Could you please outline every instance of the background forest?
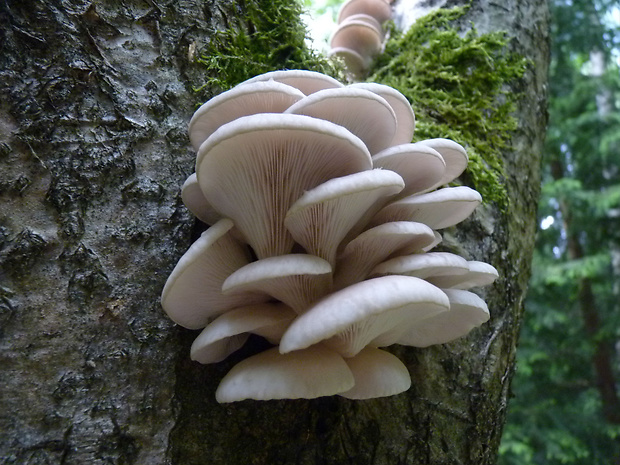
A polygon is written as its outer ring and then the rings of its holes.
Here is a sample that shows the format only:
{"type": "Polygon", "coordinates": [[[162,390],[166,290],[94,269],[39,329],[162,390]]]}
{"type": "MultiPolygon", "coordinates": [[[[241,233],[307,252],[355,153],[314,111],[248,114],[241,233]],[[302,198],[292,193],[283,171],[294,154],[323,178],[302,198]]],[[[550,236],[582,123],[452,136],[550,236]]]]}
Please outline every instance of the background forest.
{"type": "MultiPolygon", "coordinates": [[[[617,388],[620,377],[620,6],[615,0],[550,0],[552,59],[549,78],[549,123],[543,163],[543,193],[539,208],[539,230],[525,317],[521,333],[517,372],[512,384],[513,395],[500,451],[500,465],[547,464],[568,464],[599,465],[620,464],[620,405],[617,388]]],[[[334,16],[341,1],[306,1],[314,19],[321,17],[321,23],[334,16]]],[[[330,30],[324,26],[313,31],[315,47],[322,48],[330,30]]]]}
{"type": "Polygon", "coordinates": [[[596,0],[552,0],[550,4],[552,15],[552,57],[549,80],[549,124],[543,161],[543,192],[539,207],[539,229],[528,298],[518,353],[518,368],[512,384],[513,393],[501,449],[501,464],[620,464],[620,404],[617,391],[620,377],[620,185],[620,36],[618,32],[620,14],[618,1],[596,0]]]}

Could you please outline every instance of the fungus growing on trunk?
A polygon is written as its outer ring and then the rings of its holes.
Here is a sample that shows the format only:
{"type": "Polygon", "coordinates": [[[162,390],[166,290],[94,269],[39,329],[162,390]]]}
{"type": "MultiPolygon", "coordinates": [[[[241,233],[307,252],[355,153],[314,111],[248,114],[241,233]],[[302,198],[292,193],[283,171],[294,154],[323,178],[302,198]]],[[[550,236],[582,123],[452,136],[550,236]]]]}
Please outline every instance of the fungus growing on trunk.
{"type": "Polygon", "coordinates": [[[189,209],[210,226],[179,260],[162,291],[162,307],[174,322],[191,329],[204,328],[191,347],[191,358],[201,363],[217,363],[242,346],[251,333],[265,338],[275,347],[241,361],[223,378],[215,397],[220,402],[256,399],[309,398],[332,395],[361,399],[393,395],[408,389],[411,383],[406,367],[394,356],[378,348],[398,344],[421,347],[448,342],[464,335],[490,318],[484,301],[467,289],[492,283],[498,272],[490,265],[445,252],[428,252],[442,241],[438,230],[465,220],[482,200],[477,192],[466,186],[435,188],[455,180],[468,163],[465,148],[451,141],[436,139],[411,143],[415,120],[405,98],[396,90],[375,84],[345,86],[319,73],[292,70],[268,73],[249,80],[202,106],[191,121],[192,142],[198,146],[196,172],[183,184],[182,199],[189,209]]]}
{"type": "Polygon", "coordinates": [[[330,56],[336,56],[342,58],[352,78],[357,80],[364,75],[369,68],[373,59],[383,48],[385,36],[384,23],[390,19],[392,14],[390,2],[386,0],[348,0],[340,9],[337,20],[338,26],[331,38],[331,44],[330,56]]]}

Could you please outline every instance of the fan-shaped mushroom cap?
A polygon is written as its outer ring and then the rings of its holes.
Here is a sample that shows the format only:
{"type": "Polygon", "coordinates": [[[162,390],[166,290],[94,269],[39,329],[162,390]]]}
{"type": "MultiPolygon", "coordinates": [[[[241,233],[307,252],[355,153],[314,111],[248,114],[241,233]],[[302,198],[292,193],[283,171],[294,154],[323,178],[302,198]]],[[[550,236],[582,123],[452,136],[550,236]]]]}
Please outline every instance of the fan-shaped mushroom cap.
{"type": "Polygon", "coordinates": [[[239,269],[230,275],[224,282],[222,286],[222,292],[226,295],[249,291],[265,293],[285,303],[298,313],[305,311],[311,302],[315,301],[330,290],[332,283],[332,268],[328,262],[316,256],[301,254],[290,254],[281,256],[270,257],[253,262],[239,269]]]}
{"type": "Polygon", "coordinates": [[[406,97],[401,93],[395,89],[386,85],[375,83],[354,83],[348,87],[365,89],[374,93],[384,98],[392,108],[395,113],[397,121],[397,128],[390,145],[396,145],[410,143],[413,137],[415,126],[415,116],[413,110],[406,97]]]}
{"type": "Polygon", "coordinates": [[[434,242],[435,238],[434,231],[425,224],[412,222],[393,222],[383,224],[370,229],[362,233],[346,245],[336,262],[336,272],[334,278],[334,285],[335,289],[341,289],[349,285],[366,279],[374,267],[393,254],[398,252],[402,249],[411,250],[421,250],[434,242]]]}
{"type": "Polygon", "coordinates": [[[333,266],[338,246],[349,231],[376,205],[382,206],[388,197],[397,194],[404,186],[402,178],[391,170],[370,170],[332,179],[304,193],[301,198],[290,207],[285,219],[285,225],[297,242],[304,247],[307,252],[325,259],[333,266]]]}
{"type": "Polygon", "coordinates": [[[221,127],[201,146],[197,157],[196,172],[201,189],[213,207],[224,216],[230,218],[259,258],[286,254],[292,250],[293,240],[283,223],[286,212],[305,190],[311,189],[331,178],[371,169],[372,165],[369,152],[361,140],[342,127],[327,121],[300,115],[282,114],[259,114],[240,118],[221,127]]]}
{"type": "MultiPolygon", "coordinates": [[[[441,235],[438,231],[433,231],[435,238],[433,242],[427,246],[423,247],[421,251],[427,252],[431,250],[443,241],[443,237],[441,235]]],[[[402,254],[410,254],[417,253],[420,251],[416,250],[410,250],[406,251],[402,251],[405,252],[402,254]]]]}
{"type": "Polygon", "coordinates": [[[249,262],[249,255],[247,248],[234,239],[230,233],[233,223],[228,219],[222,219],[202,234],[181,258],[167,280],[163,290],[161,300],[162,306],[168,315],[175,323],[190,329],[198,329],[204,327],[211,317],[236,307],[253,303],[264,302],[267,298],[263,295],[248,293],[226,296],[221,293],[221,285],[229,275],[249,262]]]}
{"type": "Polygon", "coordinates": [[[352,79],[359,79],[369,68],[372,62],[372,57],[368,56],[363,56],[357,52],[357,51],[342,47],[334,47],[328,53],[328,57],[336,57],[342,59],[342,60],[347,71],[352,79]]]}
{"type": "Polygon", "coordinates": [[[400,192],[399,197],[404,197],[408,195],[421,192],[438,186],[442,178],[446,168],[446,164],[441,156],[438,152],[427,146],[417,143],[412,144],[403,144],[390,147],[378,153],[373,156],[373,166],[391,170],[400,174],[405,182],[405,188],[400,192]]]}
{"type": "Polygon", "coordinates": [[[331,49],[342,48],[353,50],[363,56],[373,57],[380,52],[382,45],[382,39],[383,33],[382,29],[375,26],[366,21],[356,20],[350,20],[340,24],[335,31],[331,39],[331,49]]]}
{"type": "Polygon", "coordinates": [[[339,12],[337,22],[341,23],[349,17],[353,15],[362,14],[369,15],[376,19],[379,23],[383,23],[387,21],[391,18],[391,7],[388,1],[382,0],[349,0],[343,4],[339,12]]]}
{"type": "Polygon", "coordinates": [[[280,352],[285,353],[305,348],[322,341],[327,345],[346,357],[352,357],[368,345],[377,346],[390,345],[417,320],[449,309],[448,298],[440,289],[423,280],[407,276],[385,276],[355,284],[326,296],[293,321],[281,339],[280,352]]]}
{"type": "Polygon", "coordinates": [[[466,219],[481,202],[482,198],[478,192],[466,186],[444,188],[424,194],[409,196],[386,205],[371,221],[369,225],[375,225],[393,221],[414,221],[424,223],[434,229],[440,229],[450,227],[466,219]]]}
{"type": "Polygon", "coordinates": [[[199,363],[206,364],[219,362],[238,349],[245,343],[250,333],[266,336],[273,343],[277,343],[288,325],[296,315],[291,309],[282,304],[276,303],[264,303],[237,308],[224,313],[208,324],[195,340],[191,348],[191,358],[199,363]]]}
{"type": "Polygon", "coordinates": [[[446,170],[440,184],[439,185],[447,184],[455,179],[466,169],[468,162],[468,156],[466,151],[460,144],[448,139],[436,138],[420,141],[420,143],[426,145],[439,152],[444,159],[446,166],[446,170]]]}
{"type": "Polygon", "coordinates": [[[438,276],[429,279],[429,282],[441,288],[468,289],[473,287],[484,286],[491,284],[498,278],[498,271],[490,264],[478,261],[468,261],[467,264],[469,269],[466,273],[438,276]]]}
{"type": "Polygon", "coordinates": [[[366,347],[355,356],[350,358],[344,358],[354,376],[355,384],[353,388],[338,395],[351,399],[365,399],[383,397],[398,394],[407,390],[411,385],[411,379],[408,371],[404,364],[395,356],[388,352],[372,347],[366,347]]]}
{"type": "Polygon", "coordinates": [[[346,18],[346,20],[340,23],[341,25],[346,23],[353,22],[362,22],[367,24],[375,29],[380,32],[380,35],[382,42],[385,37],[385,31],[382,27],[381,23],[378,22],[375,18],[371,16],[366,14],[361,13],[359,14],[352,15],[346,18]]]}
{"type": "Polygon", "coordinates": [[[464,258],[454,254],[446,252],[431,252],[419,254],[395,257],[378,265],[372,270],[371,275],[376,276],[396,274],[401,275],[413,276],[424,279],[431,277],[447,275],[453,276],[459,274],[465,274],[469,270],[467,262],[464,258]]]}
{"type": "Polygon", "coordinates": [[[450,310],[417,322],[409,331],[398,340],[399,344],[418,347],[425,347],[436,344],[442,344],[466,335],[474,328],[489,320],[489,314],[487,305],[480,297],[468,291],[452,289],[444,290],[450,301],[450,310]]]}
{"type": "Polygon", "coordinates": [[[240,117],[258,113],[280,113],[305,96],[300,90],[285,84],[273,81],[264,81],[235,87],[214,97],[200,107],[194,114],[189,123],[189,138],[196,151],[206,139],[221,126],[240,117]]]}
{"type": "Polygon", "coordinates": [[[252,399],[259,400],[304,398],[308,399],[337,394],[351,389],[354,384],[353,375],[342,357],[337,353],[319,345],[307,349],[285,354],[279,353],[277,348],[273,348],[246,359],[234,366],[222,380],[216,392],[216,400],[221,403],[252,399]]]}
{"type": "Polygon", "coordinates": [[[361,139],[366,145],[372,154],[388,146],[396,130],[396,117],[393,110],[386,100],[374,93],[366,90],[348,87],[337,89],[328,89],[317,92],[299,101],[288,108],[285,113],[305,115],[330,121],[344,127],[361,139]]]}
{"type": "Polygon", "coordinates": [[[309,95],[320,90],[331,88],[337,88],[345,86],[342,83],[331,77],[315,71],[299,70],[280,70],[262,74],[249,79],[238,85],[240,86],[260,82],[272,80],[297,88],[306,95],[309,95]]]}
{"type": "Polygon", "coordinates": [[[205,197],[201,190],[197,180],[196,173],[190,175],[181,188],[181,196],[184,204],[196,217],[205,223],[211,225],[218,221],[222,218],[220,214],[214,210],[205,197]]]}

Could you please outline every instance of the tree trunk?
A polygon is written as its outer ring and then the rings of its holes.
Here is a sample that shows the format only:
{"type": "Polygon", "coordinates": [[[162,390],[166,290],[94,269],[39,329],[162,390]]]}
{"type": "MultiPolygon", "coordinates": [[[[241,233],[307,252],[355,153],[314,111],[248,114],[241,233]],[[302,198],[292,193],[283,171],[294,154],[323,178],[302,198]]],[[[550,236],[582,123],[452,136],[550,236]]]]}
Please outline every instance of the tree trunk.
{"type": "Polygon", "coordinates": [[[534,240],[539,161],[545,122],[545,84],[547,60],[547,13],[544,1],[474,1],[462,25],[476,24],[480,32],[502,29],[515,38],[514,49],[532,59],[533,65],[515,90],[524,91],[516,115],[521,124],[504,159],[512,208],[505,213],[488,204],[454,234],[467,258],[488,261],[499,269],[501,278],[485,295],[493,318],[464,340],[428,349],[393,348],[411,371],[413,387],[403,395],[367,401],[352,401],[342,398],[217,404],[213,395],[220,379],[241,358],[260,349],[256,340],[221,364],[202,366],[189,361],[189,346],[197,333],[175,327],[160,310],[159,297],[167,276],[191,241],[193,220],[180,201],[179,186],[193,170],[194,157],[186,135],[187,121],[202,97],[191,89],[200,85],[200,71],[191,56],[215,31],[243,12],[243,2],[207,0],[117,2],[113,1],[7,0],[0,2],[0,86],[3,98],[0,104],[0,432],[0,457],[3,464],[280,464],[494,464],[504,419],[520,318],[534,240]]]}

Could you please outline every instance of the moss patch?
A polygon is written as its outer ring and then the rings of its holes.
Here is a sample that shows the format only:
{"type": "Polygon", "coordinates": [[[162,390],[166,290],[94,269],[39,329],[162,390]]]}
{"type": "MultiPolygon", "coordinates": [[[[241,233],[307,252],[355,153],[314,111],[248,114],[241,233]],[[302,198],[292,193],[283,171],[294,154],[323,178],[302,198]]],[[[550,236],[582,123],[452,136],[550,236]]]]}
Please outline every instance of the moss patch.
{"type": "Polygon", "coordinates": [[[224,31],[216,33],[198,60],[206,66],[208,76],[207,85],[218,88],[222,91],[228,90],[239,83],[256,75],[279,69],[301,69],[317,71],[341,79],[343,75],[342,70],[336,65],[307,46],[305,42],[307,31],[305,26],[301,20],[302,4],[296,0],[247,0],[238,2],[239,12],[231,21],[230,26],[224,31]]]}
{"type": "Polygon", "coordinates": [[[438,10],[420,19],[404,35],[393,29],[385,51],[378,58],[368,80],[386,84],[399,90],[410,100],[416,114],[416,140],[439,137],[455,140],[467,148],[470,160],[466,176],[487,202],[494,201],[504,210],[508,205],[508,198],[503,182],[504,176],[501,161],[501,151],[509,146],[510,132],[517,128],[517,120],[511,116],[517,96],[506,85],[524,75],[528,60],[507,51],[508,38],[501,32],[478,35],[475,29],[461,36],[452,23],[464,15],[468,6],[446,10],[438,10]]]}

